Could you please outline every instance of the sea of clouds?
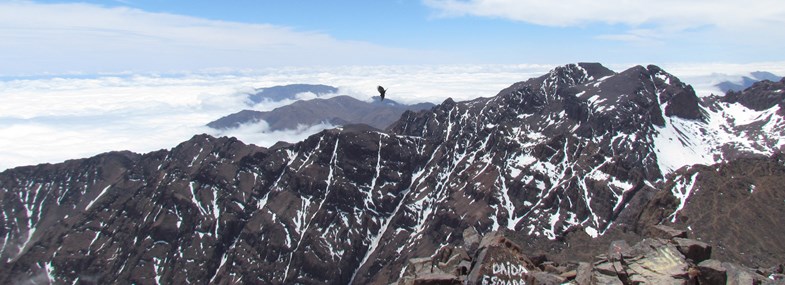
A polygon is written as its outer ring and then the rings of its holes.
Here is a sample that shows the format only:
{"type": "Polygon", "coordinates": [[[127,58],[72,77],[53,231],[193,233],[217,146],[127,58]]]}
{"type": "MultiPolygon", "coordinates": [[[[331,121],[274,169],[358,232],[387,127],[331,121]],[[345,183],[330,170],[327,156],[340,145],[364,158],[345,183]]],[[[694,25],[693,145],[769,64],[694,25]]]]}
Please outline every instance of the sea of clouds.
{"type": "MultiPolygon", "coordinates": [[[[388,87],[388,98],[407,104],[425,102],[440,103],[449,97],[457,101],[493,96],[513,83],[542,75],[556,65],[425,65],[421,66],[356,66],[313,68],[286,68],[247,71],[219,71],[160,75],[156,74],[135,74],[80,76],[54,76],[0,79],[0,171],[18,166],[61,162],[65,160],[89,157],[106,151],[125,150],[142,153],[171,148],[197,134],[205,133],[216,136],[233,136],[247,143],[268,147],[278,141],[297,142],[332,125],[326,124],[307,126],[292,130],[270,132],[263,121],[220,132],[205,126],[209,122],[244,109],[267,111],[294,102],[290,100],[275,102],[267,101],[251,106],[247,95],[258,88],[298,83],[331,85],[340,88],[337,94],[298,94],[299,99],[345,95],[368,101],[376,94],[376,85],[388,87]]],[[[674,65],[662,67],[694,86],[701,96],[719,93],[712,85],[724,80],[734,80],[752,71],[765,70],[780,75],[785,74],[781,63],[750,65],[674,65]]],[[[632,65],[617,65],[609,67],[620,72],[632,65]]]]}

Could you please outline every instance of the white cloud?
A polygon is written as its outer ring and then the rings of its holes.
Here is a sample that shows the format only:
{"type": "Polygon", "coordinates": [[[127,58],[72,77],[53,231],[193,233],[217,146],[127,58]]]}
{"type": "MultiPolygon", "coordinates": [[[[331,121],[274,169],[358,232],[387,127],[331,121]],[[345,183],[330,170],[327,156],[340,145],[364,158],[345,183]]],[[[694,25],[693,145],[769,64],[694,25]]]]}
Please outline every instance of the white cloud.
{"type": "Polygon", "coordinates": [[[663,35],[658,31],[650,29],[631,29],[631,30],[618,34],[604,34],[596,36],[596,38],[600,39],[618,41],[625,42],[642,45],[653,45],[662,43],[664,39],[663,35]]]}
{"type": "Polygon", "coordinates": [[[235,137],[244,142],[268,147],[280,141],[291,143],[295,143],[306,139],[307,137],[325,129],[334,128],[335,126],[325,122],[310,126],[304,125],[300,125],[295,129],[280,130],[274,131],[270,131],[267,122],[261,121],[244,124],[237,128],[221,131],[217,131],[211,130],[210,133],[217,136],[222,136],[235,137]]]}
{"type": "Polygon", "coordinates": [[[425,4],[435,9],[436,16],[447,17],[473,16],[499,18],[552,27],[584,27],[596,24],[604,24],[612,27],[621,26],[622,31],[599,35],[598,39],[633,42],[660,42],[667,38],[672,38],[684,41],[699,36],[701,41],[757,41],[753,44],[775,44],[780,47],[785,34],[781,28],[785,23],[785,6],[778,0],[745,1],[733,0],[694,0],[690,1],[670,0],[656,1],[634,0],[575,0],[553,1],[525,0],[423,0],[425,4]]]}
{"type": "Polygon", "coordinates": [[[740,81],[742,76],[750,76],[750,73],[756,71],[767,71],[779,76],[785,76],[785,61],[777,62],[766,62],[739,64],[735,63],[704,63],[700,64],[692,63],[690,64],[686,63],[664,64],[660,66],[667,71],[677,76],[684,82],[693,86],[698,96],[720,95],[725,94],[720,90],[715,85],[724,81],[729,81],[733,82],[740,81]]]}
{"type": "Polygon", "coordinates": [[[319,32],[299,31],[286,27],[264,24],[251,24],[211,20],[171,14],[155,13],[124,7],[110,8],[89,4],[42,4],[24,1],[0,2],[0,61],[0,75],[81,72],[158,71],[191,70],[216,67],[249,68],[290,65],[372,64],[382,58],[390,62],[408,62],[436,57],[436,54],[384,47],[363,42],[340,40],[319,32]]]}
{"type": "MultiPolygon", "coordinates": [[[[11,167],[87,157],[111,150],[128,150],[139,153],[171,148],[197,134],[208,133],[213,135],[234,136],[245,142],[263,146],[270,146],[279,140],[296,142],[331,125],[325,124],[284,131],[270,132],[264,122],[246,125],[238,129],[220,132],[204,127],[207,123],[224,116],[248,108],[246,94],[258,88],[297,83],[324,84],[339,87],[339,93],[366,100],[377,95],[376,86],[382,85],[388,88],[387,98],[404,103],[434,102],[439,103],[450,97],[457,101],[494,96],[502,89],[514,83],[544,74],[556,65],[448,65],[436,66],[422,65],[418,66],[358,66],[307,68],[287,68],[212,74],[145,75],[108,76],[93,78],[52,78],[0,81],[0,135],[0,171],[11,167]]],[[[785,76],[785,62],[751,64],[668,64],[660,66],[700,90],[711,87],[710,83],[717,78],[713,73],[746,74],[757,69],[785,76]]],[[[268,111],[293,101],[265,102],[252,107],[256,110],[268,111]]],[[[614,65],[609,67],[620,72],[632,65],[614,65]]]]}
{"type": "Polygon", "coordinates": [[[635,26],[646,24],[686,27],[697,27],[708,25],[721,27],[758,26],[785,22],[785,6],[778,0],[745,1],[731,0],[696,0],[690,1],[668,0],[658,1],[630,0],[578,0],[556,1],[522,0],[424,0],[425,4],[437,9],[444,16],[453,16],[470,15],[503,18],[548,26],[577,26],[595,23],[620,24],[635,26]]]}
{"type": "MultiPolygon", "coordinates": [[[[376,85],[382,84],[391,88],[388,98],[405,103],[440,102],[449,97],[462,100],[483,96],[492,96],[510,84],[547,71],[552,66],[536,65],[502,65],[468,66],[361,66],[306,68],[283,68],[249,71],[206,74],[101,76],[93,78],[50,78],[0,81],[0,135],[0,170],[11,167],[87,157],[111,150],[129,150],[140,153],[170,148],[198,133],[235,136],[247,143],[269,146],[280,140],[295,142],[331,125],[304,126],[297,130],[269,132],[263,124],[253,124],[223,133],[204,127],[208,122],[247,108],[247,94],[258,88],[297,83],[323,84],[339,87],[339,93],[319,95],[324,98],[344,94],[366,100],[376,95],[376,85]]],[[[256,110],[267,111],[294,102],[287,100],[279,102],[263,102],[252,107],[256,110]]],[[[314,97],[309,94],[298,94],[303,98],[314,97]]]]}
{"type": "Polygon", "coordinates": [[[309,100],[313,99],[318,98],[318,95],[311,92],[303,92],[295,95],[295,98],[298,100],[309,100]]]}

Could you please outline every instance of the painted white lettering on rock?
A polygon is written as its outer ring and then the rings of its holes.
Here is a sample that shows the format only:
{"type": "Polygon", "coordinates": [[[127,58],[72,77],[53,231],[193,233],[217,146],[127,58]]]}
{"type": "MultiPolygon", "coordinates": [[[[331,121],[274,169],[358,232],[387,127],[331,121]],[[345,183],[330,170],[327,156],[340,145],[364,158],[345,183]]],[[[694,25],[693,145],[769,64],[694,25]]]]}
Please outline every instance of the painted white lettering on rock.
{"type": "Polygon", "coordinates": [[[494,275],[515,276],[522,276],[528,273],[527,269],[523,265],[519,264],[512,264],[508,262],[504,263],[494,263],[492,266],[492,271],[494,275]]]}
{"type": "Polygon", "coordinates": [[[484,275],[481,282],[484,285],[523,285],[527,283],[523,279],[528,272],[528,271],[522,264],[511,264],[509,261],[504,263],[493,263],[491,267],[492,275],[484,275]]]}
{"type": "Polygon", "coordinates": [[[482,285],[526,285],[526,284],[525,280],[519,279],[508,280],[502,279],[497,276],[492,276],[484,275],[482,279],[482,285]]]}

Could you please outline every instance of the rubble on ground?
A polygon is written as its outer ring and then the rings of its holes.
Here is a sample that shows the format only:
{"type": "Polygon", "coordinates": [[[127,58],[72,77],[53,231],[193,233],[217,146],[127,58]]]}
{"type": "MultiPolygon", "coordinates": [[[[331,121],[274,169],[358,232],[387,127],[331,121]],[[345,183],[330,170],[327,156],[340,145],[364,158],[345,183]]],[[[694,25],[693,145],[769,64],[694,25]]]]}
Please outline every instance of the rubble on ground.
{"type": "Polygon", "coordinates": [[[393,284],[405,285],[500,284],[504,285],[575,284],[579,285],[676,284],[785,284],[784,265],[766,269],[752,269],[732,263],[711,259],[711,245],[697,240],[688,238],[685,231],[658,224],[648,231],[649,237],[631,246],[622,240],[612,242],[606,253],[596,256],[593,261],[570,262],[559,264],[541,255],[529,257],[518,245],[499,232],[493,232],[481,238],[471,228],[464,231],[464,246],[444,246],[431,256],[410,259],[400,279],[393,284]]]}

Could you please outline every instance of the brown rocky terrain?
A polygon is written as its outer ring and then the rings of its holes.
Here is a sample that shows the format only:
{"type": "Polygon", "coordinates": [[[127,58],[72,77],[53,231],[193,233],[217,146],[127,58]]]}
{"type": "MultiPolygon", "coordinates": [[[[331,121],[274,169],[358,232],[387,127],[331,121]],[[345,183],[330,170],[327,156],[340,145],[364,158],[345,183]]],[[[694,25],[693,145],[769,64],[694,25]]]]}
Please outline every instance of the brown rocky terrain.
{"type": "Polygon", "coordinates": [[[599,251],[601,253],[586,261],[571,260],[555,262],[547,255],[533,255],[522,250],[520,246],[500,232],[492,232],[481,238],[479,244],[477,233],[470,230],[464,232],[464,244],[456,246],[443,246],[428,257],[410,259],[401,276],[394,284],[407,285],[514,284],[571,284],[582,285],[605,284],[695,284],[712,285],[735,284],[785,284],[784,264],[767,268],[750,268],[735,263],[722,261],[713,256],[714,245],[687,238],[687,232],[658,224],[648,229],[649,236],[631,246],[624,240],[616,240],[599,251]]]}

